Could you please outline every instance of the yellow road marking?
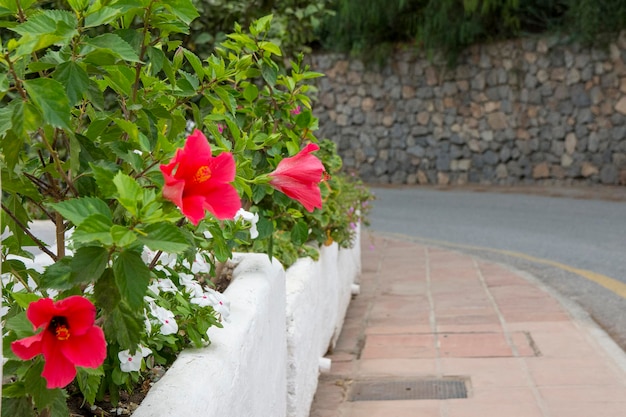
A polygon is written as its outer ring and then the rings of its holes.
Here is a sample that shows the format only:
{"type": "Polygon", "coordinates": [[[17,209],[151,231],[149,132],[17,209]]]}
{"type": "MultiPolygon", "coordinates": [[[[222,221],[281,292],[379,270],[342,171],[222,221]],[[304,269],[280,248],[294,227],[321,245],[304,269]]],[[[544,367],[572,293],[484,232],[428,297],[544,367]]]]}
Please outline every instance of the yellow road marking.
{"type": "Polygon", "coordinates": [[[601,286],[626,300],[626,284],[618,280],[602,274],[587,270],[573,267],[559,262],[547,259],[536,257],[519,252],[471,245],[454,243],[440,240],[424,238],[415,238],[415,240],[427,243],[431,243],[443,246],[492,252],[527,260],[536,263],[552,266],[578,275],[601,286]]]}

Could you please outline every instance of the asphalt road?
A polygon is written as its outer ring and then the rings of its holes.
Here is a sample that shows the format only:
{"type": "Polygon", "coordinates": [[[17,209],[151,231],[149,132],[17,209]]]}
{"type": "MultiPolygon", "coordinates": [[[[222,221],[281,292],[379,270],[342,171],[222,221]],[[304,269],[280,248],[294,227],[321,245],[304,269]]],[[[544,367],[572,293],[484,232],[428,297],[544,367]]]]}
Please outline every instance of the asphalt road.
{"type": "Polygon", "coordinates": [[[371,230],[398,235],[473,254],[512,266],[532,274],[569,300],[577,303],[626,350],[626,201],[611,201],[603,198],[612,194],[577,195],[578,198],[546,196],[535,193],[498,192],[457,189],[443,190],[418,187],[372,188],[377,197],[370,215],[371,230]]]}

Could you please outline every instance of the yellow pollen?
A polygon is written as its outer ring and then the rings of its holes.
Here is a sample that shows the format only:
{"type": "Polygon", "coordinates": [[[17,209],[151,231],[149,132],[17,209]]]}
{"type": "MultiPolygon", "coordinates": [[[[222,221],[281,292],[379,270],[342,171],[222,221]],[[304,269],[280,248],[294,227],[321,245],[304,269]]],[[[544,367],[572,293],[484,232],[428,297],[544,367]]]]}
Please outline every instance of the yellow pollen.
{"type": "Polygon", "coordinates": [[[64,325],[60,325],[56,327],[55,332],[57,339],[62,341],[67,340],[70,338],[70,332],[68,328],[64,325]]]}
{"type": "Polygon", "coordinates": [[[199,183],[201,183],[205,182],[211,178],[211,171],[209,167],[207,166],[201,166],[196,172],[194,176],[194,182],[199,183]]]}

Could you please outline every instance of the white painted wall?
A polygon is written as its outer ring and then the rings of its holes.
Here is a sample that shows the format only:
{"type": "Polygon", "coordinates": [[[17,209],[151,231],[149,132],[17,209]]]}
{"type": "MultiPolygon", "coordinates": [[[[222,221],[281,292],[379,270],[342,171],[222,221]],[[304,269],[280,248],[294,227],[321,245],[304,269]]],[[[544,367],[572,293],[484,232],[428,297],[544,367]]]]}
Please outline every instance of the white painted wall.
{"type": "Polygon", "coordinates": [[[336,243],[323,247],[320,251],[320,260],[314,263],[310,258],[302,258],[287,270],[287,376],[287,416],[292,417],[308,417],[312,400],[317,388],[319,373],[319,361],[335,344],[341,330],[347,308],[351,299],[351,287],[360,272],[360,234],[357,234],[355,247],[349,250],[339,249],[336,243]]]}
{"type": "Polygon", "coordinates": [[[245,254],[234,272],[236,277],[224,293],[231,301],[230,321],[221,329],[213,327],[210,331],[211,345],[202,349],[189,349],[184,351],[160,381],[154,385],[138,409],[133,413],[133,417],[260,417],[286,417],[286,370],[285,365],[286,347],[285,312],[285,271],[276,260],[271,264],[266,254],[245,254]]]}

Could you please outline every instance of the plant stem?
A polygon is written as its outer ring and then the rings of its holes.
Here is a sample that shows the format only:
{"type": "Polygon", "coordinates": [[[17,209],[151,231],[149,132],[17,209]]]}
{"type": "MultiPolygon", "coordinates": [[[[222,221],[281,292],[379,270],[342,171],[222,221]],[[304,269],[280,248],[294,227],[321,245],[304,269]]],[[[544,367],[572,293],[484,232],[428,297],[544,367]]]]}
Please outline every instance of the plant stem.
{"type": "Polygon", "coordinates": [[[57,255],[59,259],[65,257],[65,227],[63,218],[60,213],[56,212],[55,215],[56,239],[57,255]]]}
{"type": "Polygon", "coordinates": [[[45,243],[33,235],[30,231],[27,226],[22,223],[8,207],[3,204],[1,206],[3,211],[13,220],[22,231],[34,241],[40,250],[41,250],[49,256],[55,261],[57,261],[58,257],[46,247],[45,243]]]}

